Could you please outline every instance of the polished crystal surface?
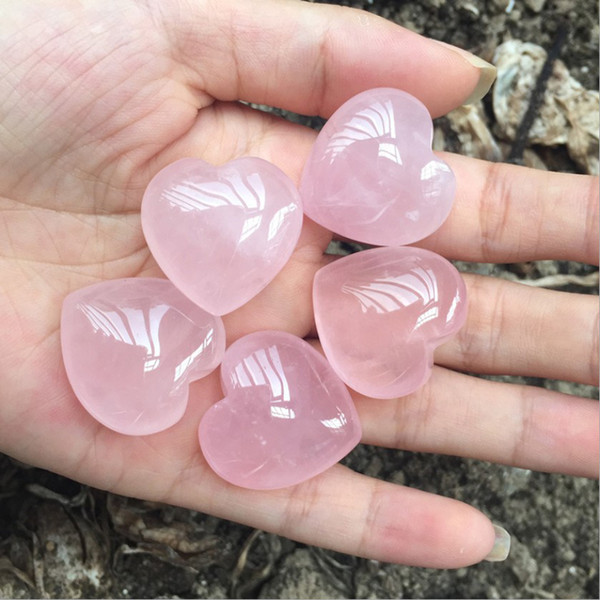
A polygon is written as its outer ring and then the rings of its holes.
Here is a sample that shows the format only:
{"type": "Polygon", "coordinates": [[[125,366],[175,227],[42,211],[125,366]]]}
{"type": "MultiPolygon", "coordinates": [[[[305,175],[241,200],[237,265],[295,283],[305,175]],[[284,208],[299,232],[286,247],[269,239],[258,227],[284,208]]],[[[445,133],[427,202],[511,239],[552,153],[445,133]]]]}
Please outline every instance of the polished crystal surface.
{"type": "Polygon", "coordinates": [[[102,282],[73,292],[64,300],[61,319],[61,344],[66,373],[76,396],[89,413],[104,425],[118,432],[131,435],[145,435],[163,430],[174,424],[183,416],[188,400],[188,383],[203,377],[216,368],[222,359],[225,348],[225,333],[221,319],[207,313],[184,296],[166,279],[130,278],[102,282]]]}
{"type": "Polygon", "coordinates": [[[210,313],[218,315],[229,313],[247,302],[264,288],[285,265],[296,245],[302,224],[302,210],[298,193],[292,181],[278,168],[262,159],[250,157],[237,159],[221,166],[214,166],[195,158],[182,159],[167,166],[152,179],[145,192],[142,204],[142,226],[149,248],[164,273],[190,299],[210,313]]]}
{"type": "Polygon", "coordinates": [[[372,249],[349,255],[320,269],[315,276],[313,291],[315,318],[321,344],[332,367],[347,384],[360,393],[377,398],[391,398],[410,394],[426,382],[431,373],[434,349],[458,331],[466,319],[467,306],[465,285],[459,273],[451,263],[433,252],[410,247],[372,249]]]}
{"type": "Polygon", "coordinates": [[[236,341],[227,351],[221,367],[222,387],[226,396],[207,411],[200,424],[199,439],[204,456],[214,471],[227,481],[239,486],[256,489],[270,489],[286,487],[299,483],[325,470],[343,458],[360,441],[361,429],[355,409],[347,389],[332,370],[325,359],[304,340],[283,332],[265,331],[251,334],[236,341]]]}
{"type": "Polygon", "coordinates": [[[450,212],[455,192],[455,177],[448,165],[433,154],[431,147],[433,128],[429,112],[420,101],[403,91],[389,88],[377,88],[360,93],[343,104],[329,119],[319,134],[304,168],[300,186],[300,192],[305,213],[313,220],[337,234],[362,242],[377,245],[397,246],[412,243],[429,235],[439,228],[450,212]]]}

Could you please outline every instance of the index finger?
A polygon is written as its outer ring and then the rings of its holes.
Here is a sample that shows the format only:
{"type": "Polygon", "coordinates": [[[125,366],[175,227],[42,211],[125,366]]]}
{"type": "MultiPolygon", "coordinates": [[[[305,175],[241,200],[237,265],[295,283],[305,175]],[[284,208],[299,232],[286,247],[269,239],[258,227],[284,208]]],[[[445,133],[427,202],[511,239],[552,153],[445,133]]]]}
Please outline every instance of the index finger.
{"type": "Polygon", "coordinates": [[[439,230],[418,244],[452,259],[483,262],[516,262],[543,259],[571,260],[598,265],[599,241],[597,222],[599,217],[598,177],[549,172],[501,163],[495,163],[444,153],[443,157],[455,172],[457,183],[456,199],[449,217],[439,230]]]}

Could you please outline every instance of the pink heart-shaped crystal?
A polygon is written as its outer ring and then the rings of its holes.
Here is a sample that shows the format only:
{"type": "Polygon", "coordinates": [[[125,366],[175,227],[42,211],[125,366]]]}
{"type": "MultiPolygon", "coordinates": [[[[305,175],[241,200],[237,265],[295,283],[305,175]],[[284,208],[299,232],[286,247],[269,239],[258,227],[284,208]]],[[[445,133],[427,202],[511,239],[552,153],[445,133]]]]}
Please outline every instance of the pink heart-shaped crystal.
{"type": "Polygon", "coordinates": [[[241,158],[218,167],[194,158],[186,158],[173,163],[160,171],[149,183],[142,202],[142,227],[149,247],[158,264],[171,281],[194,302],[212,314],[220,315],[228,313],[243,305],[262,290],[285,265],[296,245],[302,224],[302,213],[299,195],[292,181],[277,167],[259,158],[241,158]]]}
{"type": "Polygon", "coordinates": [[[390,398],[407,395],[425,383],[431,373],[434,349],[458,331],[466,319],[466,288],[460,275],[453,265],[439,255],[426,250],[409,247],[369,249],[344,257],[320,269],[315,276],[313,291],[315,319],[322,347],[332,367],[347,384],[360,393],[377,398],[390,398]]]}
{"type": "Polygon", "coordinates": [[[347,389],[331,369],[326,360],[304,340],[283,332],[265,331],[248,335],[235,342],[227,351],[221,367],[222,384],[226,397],[212,406],[205,414],[199,426],[199,440],[206,460],[216,473],[233,484],[251,489],[270,489],[286,487],[299,483],[325,470],[343,458],[360,441],[361,429],[355,409],[347,389]]]}
{"type": "Polygon", "coordinates": [[[449,214],[455,193],[455,178],[448,165],[433,154],[431,147],[433,127],[429,113],[422,103],[407,93],[396,89],[379,88],[363,92],[350,99],[333,114],[319,134],[304,168],[300,188],[304,211],[313,220],[340,235],[368,244],[394,246],[412,243],[431,234],[442,224],[449,214]]]}
{"type": "Polygon", "coordinates": [[[188,385],[191,381],[202,378],[216,368],[222,359],[225,348],[225,332],[221,319],[204,311],[184,296],[167,280],[148,278],[129,278],[98,283],[71,293],[63,303],[61,322],[61,339],[63,359],[67,375],[76,396],[89,413],[104,425],[118,432],[131,435],[145,435],[163,430],[174,424],[183,416],[188,400],[188,385]]]}

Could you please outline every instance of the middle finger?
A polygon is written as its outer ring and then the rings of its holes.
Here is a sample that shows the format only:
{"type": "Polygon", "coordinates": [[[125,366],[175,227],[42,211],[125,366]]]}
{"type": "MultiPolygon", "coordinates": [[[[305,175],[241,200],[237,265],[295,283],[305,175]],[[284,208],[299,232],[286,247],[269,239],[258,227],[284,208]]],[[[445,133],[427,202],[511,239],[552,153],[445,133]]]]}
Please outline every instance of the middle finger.
{"type": "Polygon", "coordinates": [[[594,296],[534,288],[515,282],[472,274],[462,274],[467,286],[469,304],[466,323],[454,338],[437,349],[435,355],[436,363],[458,370],[489,374],[523,375],[566,380],[595,385],[598,380],[598,303],[594,296]]]}

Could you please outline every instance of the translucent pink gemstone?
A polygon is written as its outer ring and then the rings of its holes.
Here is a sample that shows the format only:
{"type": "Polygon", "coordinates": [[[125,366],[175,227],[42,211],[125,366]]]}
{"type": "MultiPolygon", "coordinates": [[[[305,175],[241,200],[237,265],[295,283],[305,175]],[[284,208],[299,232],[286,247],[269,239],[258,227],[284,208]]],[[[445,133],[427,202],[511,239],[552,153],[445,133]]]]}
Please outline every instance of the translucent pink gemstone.
{"type": "Polygon", "coordinates": [[[300,188],[304,211],[311,219],[340,235],[365,243],[392,246],[408,244],[424,238],[438,229],[449,214],[455,193],[455,178],[448,165],[433,154],[431,147],[433,128],[430,114],[422,103],[407,93],[396,89],[379,88],[363,92],[347,101],[329,119],[319,134],[304,168],[300,188]]]}
{"type": "Polygon", "coordinates": [[[207,375],[219,365],[225,351],[225,333],[221,319],[205,312],[184,296],[167,279],[129,278],[102,282],[71,293],[63,303],[61,322],[62,352],[67,375],[76,396],[89,413],[104,425],[118,432],[131,435],[145,435],[163,430],[174,424],[183,416],[188,400],[188,384],[207,375]]]}
{"type": "Polygon", "coordinates": [[[298,193],[292,181],[277,167],[259,158],[241,158],[218,167],[194,158],[186,158],[171,164],[159,172],[148,185],[142,203],[142,227],[149,247],[158,264],[170,280],[191,300],[212,314],[220,315],[228,313],[244,304],[261,291],[285,265],[296,245],[302,224],[302,210],[298,193]]]}
{"type": "Polygon", "coordinates": [[[235,485],[256,489],[270,489],[286,487],[299,483],[325,470],[343,458],[360,441],[361,429],[355,409],[347,389],[331,369],[326,360],[304,340],[283,332],[266,331],[251,334],[235,342],[227,351],[221,367],[222,384],[226,397],[211,407],[202,419],[199,429],[199,440],[206,460],[217,474],[235,485]]]}
{"type": "Polygon", "coordinates": [[[316,324],[323,349],[332,367],[349,386],[362,394],[377,398],[390,398],[407,395],[422,386],[430,376],[434,349],[458,331],[466,319],[466,288],[460,275],[451,263],[433,252],[410,247],[372,249],[347,256],[324,267],[317,272],[314,282],[313,297],[316,324]]]}

